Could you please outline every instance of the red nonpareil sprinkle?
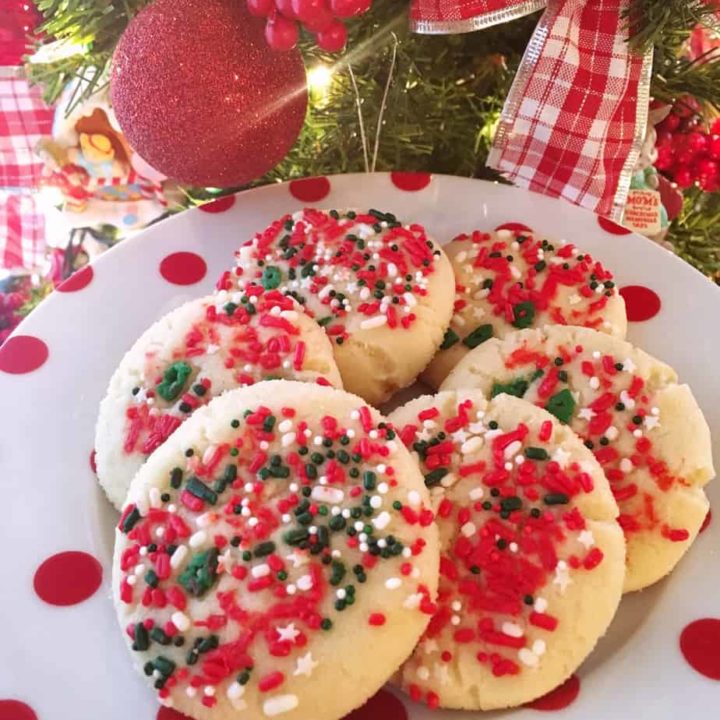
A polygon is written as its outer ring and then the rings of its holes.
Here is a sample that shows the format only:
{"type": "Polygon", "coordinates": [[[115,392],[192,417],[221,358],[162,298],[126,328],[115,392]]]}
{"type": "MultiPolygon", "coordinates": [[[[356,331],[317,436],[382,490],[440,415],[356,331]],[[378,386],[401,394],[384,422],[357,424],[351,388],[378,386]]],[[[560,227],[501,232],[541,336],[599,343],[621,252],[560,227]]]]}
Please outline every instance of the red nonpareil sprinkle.
{"type": "Polygon", "coordinates": [[[663,537],[664,537],[672,542],[683,542],[688,540],[690,536],[689,531],[685,529],[673,529],[666,525],[663,525],[661,532],[663,537]]]}
{"type": "Polygon", "coordinates": [[[602,562],[604,555],[600,548],[595,547],[588,553],[583,561],[583,566],[586,570],[590,570],[598,566],[602,562]]]}
{"type": "Polygon", "coordinates": [[[372,613],[368,619],[368,624],[372,626],[383,626],[386,622],[386,618],[384,614],[380,613],[372,613]]]}

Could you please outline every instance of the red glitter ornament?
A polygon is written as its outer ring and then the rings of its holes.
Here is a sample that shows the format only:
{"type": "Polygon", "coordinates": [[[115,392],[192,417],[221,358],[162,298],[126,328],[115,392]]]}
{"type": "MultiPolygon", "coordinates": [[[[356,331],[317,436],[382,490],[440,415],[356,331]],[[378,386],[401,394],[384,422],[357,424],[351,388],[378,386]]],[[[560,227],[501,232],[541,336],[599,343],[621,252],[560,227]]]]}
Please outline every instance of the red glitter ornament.
{"type": "MultiPolygon", "coordinates": [[[[285,157],[302,129],[307,105],[307,85],[302,57],[298,51],[278,53],[269,48],[264,36],[265,21],[250,14],[245,3],[235,0],[156,0],[130,22],[115,51],[110,95],[119,122],[131,146],[154,167],[173,179],[189,184],[222,187],[241,185],[266,173],[285,157]]],[[[263,10],[261,1],[255,10],[263,10]]]]}

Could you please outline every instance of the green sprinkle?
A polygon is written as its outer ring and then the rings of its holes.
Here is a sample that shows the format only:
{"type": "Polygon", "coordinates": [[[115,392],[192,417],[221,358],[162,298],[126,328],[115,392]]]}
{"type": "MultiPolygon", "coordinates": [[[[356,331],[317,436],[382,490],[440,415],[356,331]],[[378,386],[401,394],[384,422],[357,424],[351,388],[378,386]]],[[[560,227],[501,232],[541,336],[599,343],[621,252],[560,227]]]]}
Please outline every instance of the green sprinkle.
{"type": "Polygon", "coordinates": [[[544,496],[543,501],[546,505],[555,505],[566,504],[569,502],[569,498],[567,494],[563,493],[549,493],[544,496]]]}
{"type": "Polygon", "coordinates": [[[513,320],[512,325],[517,328],[523,329],[531,326],[534,320],[536,311],[534,304],[528,300],[527,302],[517,303],[513,308],[513,320]]]}
{"type": "Polygon", "coordinates": [[[150,644],[148,632],[142,622],[135,623],[134,636],[134,641],[131,648],[136,651],[143,651],[148,649],[150,644]]]}
{"type": "Polygon", "coordinates": [[[175,671],[176,665],[173,661],[163,656],[158,656],[154,661],[154,666],[163,676],[168,677],[175,671]]]}
{"type": "Polygon", "coordinates": [[[273,541],[267,541],[257,545],[254,549],[254,553],[255,557],[263,557],[273,553],[277,547],[273,541]]]}
{"type": "Polygon", "coordinates": [[[190,561],[186,569],[181,574],[178,579],[179,583],[185,588],[188,593],[196,597],[200,597],[211,588],[217,577],[218,557],[219,553],[217,548],[214,547],[206,551],[196,554],[190,561]]]}
{"type": "Polygon", "coordinates": [[[236,419],[233,419],[230,424],[232,428],[236,429],[239,428],[240,424],[240,421],[236,419]]]}
{"type": "Polygon", "coordinates": [[[175,489],[179,489],[181,485],[183,476],[183,472],[181,468],[175,467],[170,474],[170,485],[175,489]]]}
{"type": "Polygon", "coordinates": [[[326,631],[331,629],[332,627],[332,622],[333,621],[328,618],[324,618],[321,622],[321,628],[326,631]]]}
{"type": "Polygon", "coordinates": [[[569,389],[566,388],[551,397],[545,406],[545,409],[556,417],[562,423],[567,424],[570,420],[576,405],[575,401],[569,389]]]}
{"type": "Polygon", "coordinates": [[[170,365],[165,371],[163,375],[163,380],[156,388],[158,395],[165,400],[169,402],[175,400],[182,392],[192,372],[191,366],[187,363],[183,361],[179,361],[170,365]]]}
{"type": "Polygon", "coordinates": [[[500,505],[502,510],[507,512],[511,512],[519,510],[522,508],[522,499],[516,496],[508,497],[501,500],[500,505]]]}
{"type": "Polygon", "coordinates": [[[428,488],[438,485],[444,477],[448,474],[449,470],[446,468],[437,468],[424,476],[425,484],[428,488]]]}
{"type": "Polygon", "coordinates": [[[140,519],[141,515],[137,507],[133,507],[132,511],[127,515],[122,524],[121,529],[124,533],[128,533],[135,525],[140,519]]]}
{"type": "Polygon", "coordinates": [[[262,286],[267,290],[275,289],[280,285],[282,278],[282,274],[279,268],[274,266],[268,266],[264,268],[261,280],[262,286]]]}
{"type": "Polygon", "coordinates": [[[530,459],[537,460],[546,460],[550,457],[548,453],[544,448],[534,447],[527,447],[524,452],[525,456],[530,459]]]}
{"type": "Polygon", "coordinates": [[[474,348],[493,337],[493,326],[490,324],[485,324],[479,326],[463,339],[463,344],[467,347],[472,349],[474,348]]]}
{"type": "Polygon", "coordinates": [[[374,490],[376,487],[376,475],[371,471],[365,471],[363,474],[363,486],[365,490],[370,491],[374,490]]]}
{"type": "Polygon", "coordinates": [[[269,414],[265,419],[263,423],[263,430],[266,432],[271,432],[275,424],[276,420],[275,416],[269,414]]]}
{"type": "Polygon", "coordinates": [[[171,638],[158,626],[154,626],[150,633],[150,636],[153,641],[157,642],[162,645],[167,645],[171,644],[171,638]]]}
{"type": "Polygon", "coordinates": [[[460,339],[456,332],[452,328],[448,328],[445,333],[443,340],[440,346],[440,350],[447,350],[459,341],[460,339]]]}
{"type": "Polygon", "coordinates": [[[193,475],[186,484],[185,489],[194,496],[207,502],[212,505],[217,504],[217,493],[198,478],[193,475]]]}
{"type": "Polygon", "coordinates": [[[157,586],[159,578],[155,571],[153,569],[149,569],[146,573],[144,577],[145,582],[151,587],[155,588],[157,586]]]}
{"type": "Polygon", "coordinates": [[[529,384],[527,380],[523,378],[518,378],[506,384],[495,382],[493,385],[491,392],[491,399],[502,393],[521,398],[525,395],[529,387],[529,384]]]}
{"type": "Polygon", "coordinates": [[[305,470],[306,476],[310,479],[314,479],[318,477],[318,474],[316,465],[311,463],[305,464],[305,470]]]}
{"type": "Polygon", "coordinates": [[[283,539],[285,543],[292,546],[297,545],[309,539],[309,531],[304,528],[297,528],[286,532],[283,536],[283,539]]]}

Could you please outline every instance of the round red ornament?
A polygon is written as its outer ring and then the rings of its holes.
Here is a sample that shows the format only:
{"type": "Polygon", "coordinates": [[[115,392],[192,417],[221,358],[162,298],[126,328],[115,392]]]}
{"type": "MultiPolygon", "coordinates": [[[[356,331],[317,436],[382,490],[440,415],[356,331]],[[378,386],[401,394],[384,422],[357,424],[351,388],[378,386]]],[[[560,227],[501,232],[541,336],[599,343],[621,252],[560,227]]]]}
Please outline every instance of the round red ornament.
{"type": "MultiPolygon", "coordinates": [[[[221,187],[241,185],[266,173],[282,160],[296,140],[303,125],[307,104],[306,74],[301,55],[297,50],[281,53],[273,51],[264,40],[265,20],[251,15],[245,3],[238,0],[156,0],[131,20],[115,51],[111,84],[111,98],[117,118],[131,146],[151,165],[169,177],[187,184],[221,187]]],[[[263,2],[255,10],[262,11],[263,2]]]]}

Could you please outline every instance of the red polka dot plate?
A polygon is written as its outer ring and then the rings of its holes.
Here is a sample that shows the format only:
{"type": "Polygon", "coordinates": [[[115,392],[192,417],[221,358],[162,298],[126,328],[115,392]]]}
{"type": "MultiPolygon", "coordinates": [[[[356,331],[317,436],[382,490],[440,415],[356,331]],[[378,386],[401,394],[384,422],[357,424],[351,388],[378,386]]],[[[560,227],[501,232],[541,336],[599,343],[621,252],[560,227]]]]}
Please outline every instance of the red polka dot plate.
{"type": "MultiPolygon", "coordinates": [[[[277,216],[309,204],[321,207],[376,207],[423,224],[443,243],[464,230],[527,226],[550,236],[572,240],[613,269],[628,304],[631,340],[676,367],[682,379],[692,386],[716,438],[716,458],[720,459],[720,383],[718,379],[720,290],[679,259],[641,236],[619,233],[617,227],[571,205],[512,188],[471,180],[415,173],[333,176],[261,188],[215,203],[208,212],[190,211],[156,225],[112,250],[43,303],[0,350],[0,395],[3,410],[0,455],[3,513],[0,541],[5,549],[0,597],[3,639],[0,645],[0,719],[5,720],[73,720],[95,717],[111,720],[170,718],[172,713],[159,714],[153,694],[132,668],[108,596],[115,514],[95,483],[90,461],[97,407],[115,365],[142,330],[171,308],[211,290],[221,271],[231,264],[233,249],[277,216]]],[[[628,718],[662,720],[683,716],[697,720],[716,717],[720,685],[720,523],[712,520],[670,579],[625,598],[609,633],[574,678],[545,700],[509,713],[488,713],[485,717],[527,720],[547,711],[560,712],[567,720],[628,718]]],[[[351,715],[353,720],[448,720],[463,715],[425,709],[385,692],[351,715]]],[[[712,506],[720,507],[720,482],[708,486],[712,506]]]]}

